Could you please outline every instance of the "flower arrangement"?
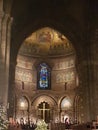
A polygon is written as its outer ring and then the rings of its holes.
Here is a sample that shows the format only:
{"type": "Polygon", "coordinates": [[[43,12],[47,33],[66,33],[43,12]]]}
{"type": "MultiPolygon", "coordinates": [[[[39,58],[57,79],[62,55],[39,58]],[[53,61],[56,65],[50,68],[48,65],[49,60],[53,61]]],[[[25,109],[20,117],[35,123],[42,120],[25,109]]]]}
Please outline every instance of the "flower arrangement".
{"type": "Polygon", "coordinates": [[[34,130],[47,130],[47,126],[48,126],[45,122],[44,120],[39,120],[37,123],[37,128],[34,130]]]}
{"type": "Polygon", "coordinates": [[[0,130],[7,130],[8,124],[8,122],[6,118],[6,111],[5,107],[1,104],[0,105],[0,130]]]}

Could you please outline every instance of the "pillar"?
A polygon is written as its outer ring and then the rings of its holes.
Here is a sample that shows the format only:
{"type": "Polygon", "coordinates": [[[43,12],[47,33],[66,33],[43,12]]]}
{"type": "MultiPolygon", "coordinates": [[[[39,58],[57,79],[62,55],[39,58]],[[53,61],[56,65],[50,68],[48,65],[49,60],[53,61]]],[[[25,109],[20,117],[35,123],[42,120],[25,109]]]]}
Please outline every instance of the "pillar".
{"type": "Polygon", "coordinates": [[[15,92],[15,78],[14,80],[15,76],[15,71],[16,63],[14,64],[15,63],[10,63],[10,68],[9,72],[10,70],[9,75],[9,85],[10,83],[8,90],[8,105],[9,103],[8,112],[8,118],[11,118],[9,117],[13,118],[15,113],[15,97],[16,99],[15,92]]]}
{"type": "Polygon", "coordinates": [[[9,69],[10,53],[10,43],[11,35],[10,37],[11,32],[12,18],[11,19],[10,15],[6,14],[3,12],[1,13],[0,11],[0,103],[1,101],[6,108],[7,106],[8,91],[9,79],[9,69]]]}

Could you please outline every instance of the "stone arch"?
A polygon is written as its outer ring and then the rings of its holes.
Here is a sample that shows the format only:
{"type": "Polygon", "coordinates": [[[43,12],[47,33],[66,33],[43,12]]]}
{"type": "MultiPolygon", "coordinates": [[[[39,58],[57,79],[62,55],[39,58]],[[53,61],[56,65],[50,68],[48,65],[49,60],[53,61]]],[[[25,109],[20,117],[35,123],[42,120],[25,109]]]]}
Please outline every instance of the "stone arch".
{"type": "Polygon", "coordinates": [[[57,107],[57,101],[54,99],[55,98],[49,95],[43,94],[38,94],[37,96],[33,98],[31,106],[32,105],[36,106],[34,107],[37,108],[37,107],[40,102],[46,101],[51,105],[49,106],[54,107],[56,105],[57,107]]]}
{"type": "MultiPolygon", "coordinates": [[[[64,25],[61,21],[57,22],[54,20],[50,20],[40,19],[42,20],[37,19],[33,22],[31,22],[33,23],[29,25],[20,32],[19,33],[16,37],[12,36],[11,45],[11,60],[10,69],[14,62],[16,65],[16,60],[18,53],[19,49],[25,38],[27,38],[32,32],[33,30],[33,32],[40,28],[45,27],[47,26],[55,29],[56,30],[57,30],[66,36],[67,36],[68,39],[72,42],[74,46],[76,51],[76,55],[78,60],[76,61],[80,60],[78,59],[79,57],[80,56],[82,57],[82,49],[79,48],[82,48],[82,44],[81,47],[79,43],[78,45],[79,40],[81,43],[82,41],[81,37],[77,36],[76,32],[75,34],[74,31],[75,33],[75,28],[73,29],[71,29],[70,24],[71,26],[71,22],[70,22],[66,24],[66,21],[64,25]],[[14,45],[16,45],[15,52],[13,51],[14,49],[14,45]],[[79,53],[80,55],[78,55],[79,53]]],[[[12,79],[14,82],[14,76],[12,76],[12,74],[10,74],[10,77],[13,77],[11,78],[9,79],[12,79]]],[[[15,71],[15,70],[14,69],[9,72],[12,73],[15,71]]],[[[14,26],[12,29],[12,34],[14,30],[14,26]]]]}
{"type": "MultiPolygon", "coordinates": [[[[72,41],[72,43],[76,51],[76,56],[78,60],[76,61],[78,62],[80,55],[82,58],[82,53],[79,48],[81,48],[80,44],[78,44],[79,40],[81,43],[81,36],[80,39],[76,36],[75,32],[74,34],[75,29],[72,29],[70,28],[71,22],[70,22],[66,24],[66,21],[65,24],[63,24],[60,22],[58,22],[54,20],[50,20],[40,19],[42,20],[36,19],[33,23],[24,28],[21,32],[18,33],[16,37],[15,37],[12,35],[11,46],[12,47],[11,52],[11,56],[10,60],[11,62],[10,66],[12,66],[14,62],[16,65],[16,61],[19,49],[25,38],[26,38],[33,32],[40,28],[48,26],[48,27],[53,28],[56,30],[57,30],[63,34],[71,41],[72,41]],[[16,45],[15,51],[13,51],[14,49],[14,45],[16,45]],[[80,54],[78,57],[79,52],[80,54]]],[[[13,32],[14,26],[12,29],[12,34],[15,32],[13,32]]]]}
{"type": "Polygon", "coordinates": [[[58,103],[59,110],[60,108],[61,110],[60,106],[61,108],[61,103],[64,98],[65,98],[69,99],[71,103],[73,105],[71,100],[70,100],[70,96],[67,94],[65,95],[63,95],[60,99],[58,103]]]}
{"type": "Polygon", "coordinates": [[[42,118],[47,120],[46,122],[50,122],[51,119],[52,121],[55,117],[56,111],[58,110],[57,106],[57,102],[54,97],[48,94],[47,95],[43,93],[41,94],[39,94],[33,98],[31,106],[32,108],[31,112],[32,110],[33,112],[34,117],[39,119],[40,118],[45,117],[42,113],[44,113],[45,112],[46,114],[47,112],[47,114],[44,115],[48,116],[47,115],[48,113],[49,116],[50,117],[46,119],[47,118],[42,118]],[[41,104],[45,104],[43,103],[48,104],[49,108],[48,107],[48,112],[45,108],[47,107],[41,107],[44,109],[40,109],[44,112],[42,112],[40,112],[39,107],[40,105],[44,106],[41,104]]]}
{"type": "Polygon", "coordinates": [[[28,96],[24,94],[22,95],[18,95],[20,96],[16,97],[16,101],[15,104],[16,102],[15,109],[14,116],[17,120],[19,123],[22,117],[24,119],[28,121],[29,121],[30,105],[30,101],[28,96]],[[23,98],[23,99],[22,100],[22,98],[23,98]],[[23,104],[24,103],[26,104],[23,104]]]}
{"type": "Polygon", "coordinates": [[[59,114],[61,122],[64,123],[65,123],[65,119],[68,118],[68,121],[70,118],[72,122],[73,120],[73,102],[70,95],[66,94],[67,95],[63,95],[60,99],[59,102],[58,106],[59,105],[60,116],[59,114]]]}
{"type": "Polygon", "coordinates": [[[28,104],[28,109],[30,109],[30,106],[31,102],[29,98],[26,94],[22,94],[24,95],[20,95],[16,96],[16,100],[18,100],[22,97],[23,97],[27,100],[28,104]]]}
{"type": "MultiPolygon", "coordinates": [[[[23,42],[25,38],[26,38],[33,32],[40,28],[47,27],[47,26],[56,30],[57,30],[66,36],[72,43],[76,51],[76,55],[78,55],[78,51],[81,52],[77,49],[81,47],[79,45],[81,44],[78,44],[78,42],[82,42],[82,41],[81,37],[77,36],[77,34],[75,32],[76,27],[75,29],[74,27],[74,29],[69,26],[72,26],[70,21],[68,24],[68,22],[64,24],[60,21],[61,22],[58,22],[54,20],[50,20],[40,19],[42,20],[36,19],[33,23],[32,21],[32,25],[30,22],[30,25],[29,25],[23,29],[20,33],[18,33],[14,41],[14,37],[13,36],[13,41],[10,41],[16,45],[16,54],[13,56],[16,56],[12,58],[15,58],[12,60],[15,60],[17,56],[20,46],[23,42]]],[[[13,33],[13,28],[12,31],[13,33]]],[[[12,45],[13,47],[13,44],[12,45]]]]}

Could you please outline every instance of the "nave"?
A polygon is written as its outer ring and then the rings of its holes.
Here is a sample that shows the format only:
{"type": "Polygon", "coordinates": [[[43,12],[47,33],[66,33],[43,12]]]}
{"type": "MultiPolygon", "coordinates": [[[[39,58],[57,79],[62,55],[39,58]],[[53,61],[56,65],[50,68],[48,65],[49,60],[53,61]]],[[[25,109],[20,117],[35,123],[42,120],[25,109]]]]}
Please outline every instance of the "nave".
{"type": "MultiPolygon", "coordinates": [[[[92,120],[95,120],[98,115],[98,48],[98,4],[98,0],[90,1],[92,0],[41,0],[43,1],[35,0],[0,0],[0,104],[2,104],[4,108],[7,112],[6,117],[9,121],[10,118],[20,121],[22,118],[26,121],[31,120],[35,123],[40,116],[46,123],[50,123],[50,130],[65,130],[65,126],[64,122],[67,115],[72,121],[72,123],[76,122],[78,124],[72,125],[71,129],[78,130],[93,129],[93,127],[97,130],[97,125],[92,124],[92,120]],[[87,122],[91,122],[91,125],[85,124],[87,122]],[[55,122],[59,119],[59,123],[55,122]]],[[[21,127],[17,128],[12,125],[9,129],[14,130],[21,129],[21,127]]],[[[1,110],[0,117],[1,117],[2,112],[1,110]]],[[[2,124],[2,119],[0,124],[2,124]]]]}

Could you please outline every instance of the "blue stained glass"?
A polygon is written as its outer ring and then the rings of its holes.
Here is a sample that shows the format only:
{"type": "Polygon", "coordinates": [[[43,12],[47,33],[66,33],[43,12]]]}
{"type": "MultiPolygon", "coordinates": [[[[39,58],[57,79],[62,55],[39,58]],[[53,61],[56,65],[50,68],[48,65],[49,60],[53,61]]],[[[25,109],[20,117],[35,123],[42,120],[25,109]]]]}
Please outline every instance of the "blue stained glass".
{"type": "Polygon", "coordinates": [[[40,65],[39,78],[39,84],[40,88],[47,88],[48,86],[49,78],[48,77],[49,75],[48,70],[48,66],[44,63],[43,63],[41,64],[40,65]]]}

